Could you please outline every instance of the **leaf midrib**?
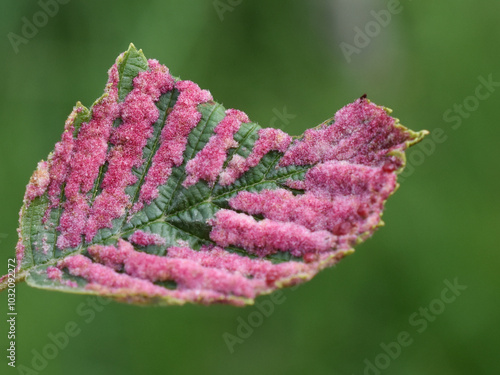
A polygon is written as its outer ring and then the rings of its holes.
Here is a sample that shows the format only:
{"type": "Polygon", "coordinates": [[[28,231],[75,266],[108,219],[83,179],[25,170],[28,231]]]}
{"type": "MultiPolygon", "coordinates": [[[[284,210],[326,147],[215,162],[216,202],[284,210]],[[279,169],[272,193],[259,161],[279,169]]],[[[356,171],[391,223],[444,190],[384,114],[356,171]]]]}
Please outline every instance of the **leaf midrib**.
{"type": "MultiPolygon", "coordinates": [[[[167,215],[163,215],[154,220],[148,222],[137,226],[132,229],[123,232],[119,235],[112,236],[118,238],[132,233],[137,230],[142,229],[156,223],[166,223],[170,225],[172,224],[168,219],[188,211],[196,208],[205,204],[210,204],[218,208],[223,209],[220,205],[216,204],[213,200],[222,198],[227,195],[231,195],[238,192],[247,190],[258,185],[268,183],[272,183],[285,178],[293,176],[295,174],[299,174],[305,172],[302,170],[297,171],[297,170],[273,179],[265,179],[265,178],[276,164],[280,157],[281,156],[277,156],[274,162],[270,166],[262,179],[252,184],[246,185],[236,189],[214,196],[211,195],[206,199],[193,205],[181,210],[173,212],[167,215]]],[[[292,191],[294,190],[284,186],[285,189],[292,191]]],[[[207,241],[204,238],[203,241],[207,241]]]]}

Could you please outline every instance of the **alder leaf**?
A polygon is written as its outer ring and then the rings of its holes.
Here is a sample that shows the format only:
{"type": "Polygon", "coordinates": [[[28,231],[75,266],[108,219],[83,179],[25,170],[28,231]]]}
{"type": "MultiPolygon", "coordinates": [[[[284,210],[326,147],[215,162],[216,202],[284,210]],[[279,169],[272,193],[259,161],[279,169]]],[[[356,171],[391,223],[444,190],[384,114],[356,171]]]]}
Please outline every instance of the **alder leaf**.
{"type": "MultiPolygon", "coordinates": [[[[264,128],[249,120],[246,114],[233,108],[227,110],[193,82],[173,77],[167,68],[155,60],[148,60],[132,45],[111,67],[104,95],[88,109],[78,102],[65,124],[61,140],[46,161],[41,161],[28,184],[21,212],[17,250],[17,279],[34,287],[73,293],[96,294],[131,303],[158,304],[209,303],[250,304],[259,295],[311,279],[321,269],[331,266],[353,251],[353,246],[369,237],[382,224],[381,217],[385,201],[397,187],[396,176],[405,165],[404,149],[421,140],[427,132],[411,132],[390,116],[390,110],[376,105],[363,97],[339,110],[333,118],[295,138],[278,129],[264,128]]],[[[1,289],[7,286],[4,276],[1,289]]]]}

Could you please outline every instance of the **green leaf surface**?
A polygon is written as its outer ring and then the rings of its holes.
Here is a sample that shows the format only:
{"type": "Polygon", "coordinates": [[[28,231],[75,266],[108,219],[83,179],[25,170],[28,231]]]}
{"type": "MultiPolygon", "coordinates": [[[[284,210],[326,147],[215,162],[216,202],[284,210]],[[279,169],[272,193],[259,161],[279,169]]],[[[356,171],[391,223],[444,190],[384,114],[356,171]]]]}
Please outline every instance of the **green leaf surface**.
{"type": "Polygon", "coordinates": [[[166,68],[131,45],[118,59],[109,72],[110,77],[103,96],[89,109],[77,104],[67,121],[62,138],[46,161],[40,162],[28,185],[20,217],[17,273],[33,287],[66,292],[103,295],[120,301],[143,304],[226,303],[237,305],[249,304],[259,295],[311,279],[320,270],[334,264],[353,251],[353,246],[367,238],[380,226],[385,201],[397,187],[396,176],[404,168],[404,149],[421,140],[426,132],[413,133],[390,116],[390,110],[377,106],[363,97],[341,109],[333,118],[293,139],[282,131],[263,127],[249,120],[243,112],[226,109],[193,83],[173,77],[166,68]]]}

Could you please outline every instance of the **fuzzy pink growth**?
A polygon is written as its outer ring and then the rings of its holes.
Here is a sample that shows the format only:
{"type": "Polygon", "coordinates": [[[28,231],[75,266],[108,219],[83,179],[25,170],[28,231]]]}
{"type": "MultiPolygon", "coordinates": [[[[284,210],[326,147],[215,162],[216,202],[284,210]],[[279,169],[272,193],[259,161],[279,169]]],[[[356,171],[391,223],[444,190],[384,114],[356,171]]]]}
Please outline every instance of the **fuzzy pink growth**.
{"type": "Polygon", "coordinates": [[[57,240],[57,247],[60,249],[65,249],[75,247],[81,244],[82,234],[84,231],[90,209],[86,197],[82,194],[77,194],[77,195],[63,204],[64,211],[60,218],[59,229],[61,233],[57,240]]]}
{"type": "Polygon", "coordinates": [[[65,194],[68,199],[74,198],[79,192],[86,193],[91,190],[98,175],[100,166],[105,162],[108,145],[113,123],[119,116],[118,91],[117,85],[119,78],[116,64],[109,70],[109,80],[106,88],[104,97],[92,107],[92,119],[87,123],[83,123],[79,132],[78,137],[75,143],[75,153],[71,161],[71,171],[66,183],[65,194]]]}
{"type": "Polygon", "coordinates": [[[259,163],[263,156],[273,150],[278,151],[284,153],[287,149],[292,141],[292,137],[279,129],[269,128],[265,128],[258,131],[259,137],[255,143],[252,152],[247,159],[247,165],[251,167],[255,166],[259,163]]]}
{"type": "Polygon", "coordinates": [[[214,133],[201,151],[197,153],[195,157],[187,163],[186,168],[187,177],[182,186],[187,187],[196,183],[201,179],[205,180],[211,184],[215,183],[217,177],[222,170],[225,161],[227,157],[227,151],[231,148],[237,147],[237,142],[232,138],[238,130],[241,124],[249,122],[247,115],[241,111],[230,109],[226,111],[226,117],[214,128],[214,133]]]}
{"type": "Polygon", "coordinates": [[[220,246],[225,247],[232,245],[239,246],[250,252],[261,256],[265,256],[280,251],[286,252],[287,251],[296,256],[301,256],[307,253],[317,253],[333,250],[336,244],[336,237],[327,231],[311,231],[300,224],[279,222],[267,219],[261,221],[257,221],[252,217],[244,214],[240,214],[230,210],[223,209],[217,212],[211,223],[213,227],[209,237],[220,246]]]}
{"type": "Polygon", "coordinates": [[[329,126],[324,126],[318,129],[310,129],[305,132],[303,137],[291,146],[280,162],[280,166],[314,164],[331,160],[346,160],[354,163],[372,166],[380,166],[384,163],[391,163],[393,171],[401,166],[401,161],[396,157],[388,157],[387,152],[393,148],[398,147],[410,138],[410,134],[395,126],[395,119],[389,116],[385,109],[374,104],[365,99],[361,98],[339,110],[335,116],[335,122],[329,126]]]}
{"type": "MultiPolygon", "coordinates": [[[[292,222],[303,226],[312,231],[326,230],[336,235],[343,235],[356,230],[374,210],[361,197],[339,197],[333,200],[315,197],[312,193],[299,196],[295,196],[287,190],[278,189],[263,191],[259,194],[255,193],[241,192],[234,198],[230,202],[232,208],[254,215],[260,214],[268,219],[281,222],[292,222]]],[[[376,219],[381,212],[377,212],[376,219]]]]}
{"type": "Polygon", "coordinates": [[[88,252],[94,260],[118,271],[122,270],[124,261],[128,258],[132,250],[129,245],[123,245],[124,240],[120,240],[118,248],[112,245],[93,245],[88,248],[88,252]]]}
{"type": "Polygon", "coordinates": [[[166,240],[158,234],[152,233],[148,233],[141,230],[138,230],[129,237],[129,241],[135,244],[143,247],[152,245],[161,246],[166,246],[166,240]]]}
{"type": "MultiPolygon", "coordinates": [[[[143,280],[126,274],[120,273],[104,265],[94,263],[89,259],[82,255],[74,255],[66,258],[58,263],[59,269],[66,268],[71,275],[85,278],[88,282],[86,289],[95,291],[101,294],[112,294],[120,296],[127,296],[127,301],[133,301],[144,302],[157,296],[162,297],[168,297],[175,300],[179,303],[189,301],[208,304],[214,302],[221,302],[230,303],[236,305],[243,305],[245,301],[232,299],[228,296],[221,293],[209,290],[171,290],[158,286],[147,280],[143,280]]],[[[78,287],[73,282],[73,287],[78,287]]]]}
{"type": "Polygon", "coordinates": [[[107,287],[114,291],[120,290],[134,294],[141,294],[151,296],[163,296],[168,294],[167,290],[148,281],[135,278],[128,275],[117,273],[112,269],[103,265],[94,263],[88,258],[82,255],[76,255],[65,258],[57,264],[60,269],[67,268],[69,273],[74,276],[78,276],[86,279],[89,283],[86,287],[89,289],[99,289],[99,287],[107,287]]]}
{"type": "Polygon", "coordinates": [[[28,185],[27,186],[25,196],[25,201],[27,205],[36,198],[41,196],[45,193],[50,182],[49,167],[50,167],[49,163],[45,161],[38,162],[37,170],[33,174],[28,185]]]}
{"type": "Polygon", "coordinates": [[[143,253],[134,253],[131,257],[126,260],[125,267],[126,272],[135,276],[153,281],[162,280],[175,280],[178,284],[179,289],[204,290],[216,291],[225,294],[232,294],[249,298],[254,298],[257,290],[264,288],[264,283],[260,280],[250,280],[241,275],[228,272],[216,269],[206,268],[193,261],[184,259],[171,259],[143,253]]]}
{"type": "Polygon", "coordinates": [[[114,121],[119,115],[118,92],[117,88],[119,76],[116,64],[108,72],[109,78],[104,97],[92,107],[92,119],[87,123],[83,123],[74,146],[74,153],[70,163],[71,170],[66,181],[65,194],[66,200],[58,229],[61,233],[58,239],[57,245],[60,249],[64,249],[80,245],[89,211],[89,205],[86,194],[91,190],[95,181],[98,176],[100,167],[105,163],[108,145],[114,121]]]}
{"type": "Polygon", "coordinates": [[[59,268],[50,266],[52,267],[48,267],[46,273],[47,271],[47,277],[52,280],[55,280],[60,281],[63,275],[63,273],[59,268]]]}
{"type": "Polygon", "coordinates": [[[51,208],[58,206],[60,201],[61,188],[67,176],[69,169],[71,157],[73,153],[74,143],[73,133],[75,132],[74,123],[76,116],[82,111],[82,107],[79,106],[74,108],[72,112],[66,121],[65,125],[65,129],[62,135],[60,142],[56,143],[54,153],[52,157],[50,171],[50,179],[51,181],[48,189],[48,193],[50,201],[50,206],[47,212],[49,212],[51,208]]]}
{"type": "Polygon", "coordinates": [[[158,187],[166,183],[171,173],[173,167],[181,165],[183,161],[183,154],[185,150],[189,134],[193,128],[197,125],[201,118],[201,113],[197,110],[197,106],[202,103],[212,100],[212,97],[208,91],[200,89],[198,85],[190,81],[177,81],[175,87],[180,93],[176,103],[173,108],[166,121],[166,125],[162,131],[161,138],[161,144],[157,152],[153,158],[152,164],[146,177],[140,193],[139,202],[133,210],[138,211],[144,203],[148,204],[154,199],[158,197],[158,187]]]}
{"type": "Polygon", "coordinates": [[[391,172],[386,172],[380,168],[374,168],[361,165],[354,165],[343,162],[332,162],[334,161],[319,164],[307,172],[305,180],[306,191],[313,193],[317,196],[333,198],[339,196],[364,196],[368,198],[379,196],[382,200],[386,200],[396,187],[396,175],[391,172]]]}
{"type": "Polygon", "coordinates": [[[253,215],[262,215],[268,219],[283,222],[294,222],[314,231],[327,230],[337,235],[355,234],[359,235],[371,229],[379,223],[383,207],[383,203],[394,190],[396,186],[396,179],[393,173],[383,171],[381,168],[374,168],[361,165],[352,165],[345,162],[328,162],[320,164],[309,170],[303,183],[305,194],[295,196],[290,191],[282,189],[270,190],[264,190],[259,193],[241,192],[229,201],[230,205],[233,209],[246,212],[253,215]]]}
{"type": "Polygon", "coordinates": [[[285,185],[292,189],[301,190],[305,190],[305,185],[304,181],[299,180],[287,179],[287,182],[286,180],[285,185]]]}
{"type": "Polygon", "coordinates": [[[50,266],[52,267],[47,267],[46,273],[47,271],[47,276],[49,279],[57,281],[62,284],[66,286],[68,286],[74,288],[78,287],[78,285],[75,281],[69,280],[64,280],[62,279],[63,275],[63,273],[59,268],[50,266]]]}
{"type": "Polygon", "coordinates": [[[85,232],[87,241],[91,241],[99,229],[112,226],[112,220],[123,216],[127,207],[130,203],[130,198],[125,192],[126,187],[137,182],[137,179],[132,172],[132,167],[140,167],[143,162],[142,156],[143,150],[154,131],[153,126],[159,116],[159,112],[155,104],[161,94],[165,93],[173,88],[174,81],[167,68],[154,60],[149,60],[149,71],[140,72],[134,79],[134,88],[120,105],[123,123],[115,130],[110,139],[114,146],[108,157],[108,169],[102,183],[102,192],[96,199],[92,208],[85,232]]]}
{"type": "Polygon", "coordinates": [[[240,192],[237,196],[231,199],[229,203],[232,208],[253,215],[261,214],[267,219],[282,222],[292,222],[303,226],[312,231],[327,230],[337,235],[346,233],[341,228],[345,222],[356,214],[356,202],[351,200],[343,200],[339,199],[334,201],[327,199],[316,198],[313,194],[306,194],[298,196],[294,196],[290,191],[282,189],[275,190],[265,190],[259,193],[240,192]]]}
{"type": "Polygon", "coordinates": [[[241,172],[247,170],[246,159],[238,154],[234,154],[232,158],[223,172],[221,172],[219,180],[219,184],[223,186],[227,186],[232,184],[245,172],[241,172]]]}
{"type": "Polygon", "coordinates": [[[149,71],[141,72],[134,79],[134,88],[151,97],[154,101],[158,101],[161,95],[173,89],[174,85],[174,79],[169,72],[168,68],[154,59],[148,60],[149,71]]]}
{"type": "Polygon", "coordinates": [[[157,281],[174,280],[178,285],[178,289],[203,290],[213,291],[225,294],[233,294],[250,298],[254,298],[257,290],[264,288],[265,284],[262,280],[251,280],[241,275],[217,269],[204,267],[192,260],[186,259],[178,259],[153,255],[135,251],[131,244],[123,240],[119,240],[117,248],[110,246],[92,246],[88,252],[98,261],[117,270],[122,266],[128,275],[144,280],[157,281]]]}
{"type": "Polygon", "coordinates": [[[317,265],[298,262],[287,262],[278,264],[274,264],[268,260],[258,259],[252,259],[235,253],[231,253],[219,247],[216,247],[212,249],[202,248],[202,251],[197,251],[184,247],[172,247],[168,249],[168,257],[187,259],[198,263],[204,267],[216,268],[239,273],[246,276],[250,276],[256,279],[260,279],[265,280],[266,285],[270,286],[281,280],[293,280],[301,276],[313,276],[317,271],[317,265]]]}
{"type": "Polygon", "coordinates": [[[287,150],[293,138],[281,130],[272,128],[265,128],[258,131],[259,137],[255,143],[251,154],[242,162],[241,156],[235,155],[221,175],[219,182],[221,185],[225,186],[233,184],[235,180],[242,176],[247,171],[251,168],[257,166],[262,158],[271,151],[278,151],[283,153],[287,150]]]}

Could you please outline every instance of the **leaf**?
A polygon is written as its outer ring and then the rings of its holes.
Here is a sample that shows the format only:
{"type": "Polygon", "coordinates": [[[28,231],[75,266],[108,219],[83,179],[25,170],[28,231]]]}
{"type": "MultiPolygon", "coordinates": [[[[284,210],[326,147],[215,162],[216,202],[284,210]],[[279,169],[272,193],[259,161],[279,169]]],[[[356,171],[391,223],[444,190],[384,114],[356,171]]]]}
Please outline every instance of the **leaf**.
{"type": "Polygon", "coordinates": [[[104,95],[88,109],[78,102],[65,124],[61,140],[46,161],[40,162],[28,185],[21,212],[17,250],[18,280],[25,279],[33,287],[73,293],[97,294],[132,303],[164,304],[203,303],[249,304],[259,295],[311,279],[321,269],[331,266],[353,251],[353,246],[369,237],[380,225],[385,201],[397,187],[396,176],[405,165],[404,150],[422,139],[426,132],[414,133],[389,116],[390,110],[377,106],[363,97],[339,110],[333,118],[295,139],[278,129],[262,128],[239,110],[225,109],[194,83],[173,77],[165,66],[147,58],[132,45],[111,67],[104,95]]]}

